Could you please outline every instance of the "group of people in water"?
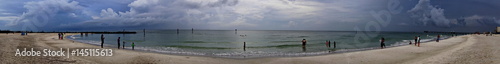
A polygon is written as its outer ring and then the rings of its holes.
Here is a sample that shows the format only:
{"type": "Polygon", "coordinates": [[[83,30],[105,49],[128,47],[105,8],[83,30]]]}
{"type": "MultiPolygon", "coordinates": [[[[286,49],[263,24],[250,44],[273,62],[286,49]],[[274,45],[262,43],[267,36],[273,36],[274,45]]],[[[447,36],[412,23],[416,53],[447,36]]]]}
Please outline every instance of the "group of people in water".
{"type": "MultiPolygon", "coordinates": [[[[330,48],[331,46],[331,41],[329,40],[327,40],[325,41],[326,47],[330,48]]],[[[305,39],[303,39],[302,41],[302,45],[304,48],[307,43],[307,40],[305,39]]],[[[334,40],[333,45],[335,49],[336,47],[336,42],[334,40]]]]}
{"type": "MultiPolygon", "coordinates": [[[[420,36],[415,36],[414,41],[415,42],[414,45],[420,47],[421,40],[420,36]]],[[[379,39],[380,43],[380,48],[386,48],[385,42],[385,38],[383,37],[381,37],[380,41],[379,39]]],[[[331,47],[331,43],[328,39],[326,42],[326,46],[330,48],[331,47]]],[[[308,42],[306,41],[308,40],[304,39],[302,41],[302,46],[305,47],[306,43],[308,42]]],[[[441,38],[441,35],[437,35],[436,42],[439,42],[441,38]]],[[[336,43],[334,40],[333,45],[335,49],[336,47],[336,43]]],[[[409,44],[412,44],[411,40],[409,44]]]]}
{"type": "MultiPolygon", "coordinates": [[[[326,41],[326,45],[329,49],[331,47],[331,43],[330,40],[328,40],[326,41]]],[[[333,42],[334,46],[333,44],[334,48],[336,48],[336,42],[335,41],[333,42]]]]}
{"type": "MultiPolygon", "coordinates": [[[[103,34],[101,34],[101,48],[103,48],[104,40],[105,38],[103,34]]],[[[118,49],[120,49],[120,43],[121,39],[120,41],[121,37],[118,37],[117,42],[118,47],[117,45],[118,49]]],[[[125,45],[126,43],[124,40],[122,43],[122,49],[125,49],[125,45]]],[[[132,45],[132,50],[134,50],[135,44],[135,42],[132,42],[131,47],[132,45]]]]}
{"type": "MultiPolygon", "coordinates": [[[[105,38],[103,34],[101,34],[101,39],[100,37],[101,41],[101,48],[103,48],[105,38]]],[[[64,40],[64,34],[66,33],[58,33],[58,39],[62,40],[63,38],[64,40]]],[[[120,41],[121,37],[118,37],[117,41],[118,49],[120,49],[120,43],[121,39],[120,41]]],[[[131,46],[132,48],[132,50],[134,50],[135,44],[135,42],[132,42],[131,46]]],[[[122,49],[126,48],[125,47],[125,43],[127,42],[123,41],[122,49]]],[[[83,36],[83,33],[80,34],[83,36]]],[[[87,35],[86,33],[85,35],[87,35]]]]}
{"type": "MultiPolygon", "coordinates": [[[[418,47],[420,47],[421,40],[420,36],[415,36],[414,39],[414,43],[413,44],[418,47]]],[[[441,37],[440,33],[439,35],[438,33],[436,40],[434,41],[439,42],[441,38],[441,37]]],[[[411,45],[412,44],[411,40],[409,44],[411,45]]]]}

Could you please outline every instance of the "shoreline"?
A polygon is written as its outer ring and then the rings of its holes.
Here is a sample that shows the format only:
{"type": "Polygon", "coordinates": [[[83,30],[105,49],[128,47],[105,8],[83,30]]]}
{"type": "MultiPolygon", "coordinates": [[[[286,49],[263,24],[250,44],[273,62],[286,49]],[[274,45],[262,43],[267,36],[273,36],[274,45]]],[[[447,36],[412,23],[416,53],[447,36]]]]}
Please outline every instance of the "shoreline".
{"type": "MultiPolygon", "coordinates": [[[[222,55],[218,55],[210,54],[206,55],[206,53],[194,52],[178,52],[174,53],[170,52],[163,52],[160,50],[154,51],[152,51],[157,49],[149,49],[136,47],[136,49],[135,50],[129,49],[127,49],[131,47],[129,47],[124,50],[136,51],[141,52],[151,53],[155,53],[171,55],[191,56],[212,57],[218,58],[237,59],[253,59],[264,58],[283,57],[298,57],[317,56],[325,55],[336,54],[345,53],[362,51],[375,50],[382,49],[378,47],[359,48],[345,49],[347,48],[337,49],[334,51],[329,50],[313,52],[307,52],[293,53],[277,55],[258,56],[250,57],[243,56],[233,57],[230,56],[236,56],[234,55],[226,56],[222,55]],[[191,53],[189,54],[184,54],[186,53],[191,53]]],[[[399,46],[414,45],[412,44],[407,44],[410,42],[403,42],[405,43],[401,43],[387,44],[390,45],[385,48],[401,47],[399,46]]],[[[73,33],[68,35],[65,38],[71,41],[75,41],[73,37],[73,39],[69,39],[74,35],[78,35],[80,34],[73,33]]],[[[421,39],[424,40],[428,40],[426,41],[422,41],[421,43],[435,42],[435,38],[430,38],[432,39],[421,39]]],[[[90,45],[97,46],[101,46],[97,44],[96,44],[80,42],[81,41],[76,41],[76,42],[90,45]]],[[[107,44],[105,44],[104,47],[114,48],[112,47],[114,46],[107,44]]],[[[440,40],[445,40],[454,37],[444,37],[440,40]]],[[[462,36],[461,34],[460,36],[462,36]]],[[[457,37],[456,35],[455,37],[457,37]]]]}
{"type": "Polygon", "coordinates": [[[17,48],[26,48],[32,47],[36,49],[48,48],[49,49],[61,48],[80,49],[88,48],[89,49],[100,49],[100,46],[96,46],[83,43],[73,43],[73,41],[67,39],[63,40],[53,39],[58,37],[56,33],[52,34],[38,34],[34,33],[27,36],[13,35],[0,35],[1,41],[0,46],[4,46],[1,50],[3,55],[0,59],[2,63],[77,63],[101,63],[105,64],[112,63],[160,63],[183,64],[192,64],[196,63],[211,64],[282,64],[347,64],[351,63],[356,64],[417,64],[429,63],[433,64],[438,63],[444,63],[461,64],[461,62],[466,63],[477,63],[481,64],[490,63],[494,64],[496,63],[500,63],[500,61],[494,61],[499,59],[500,56],[493,53],[500,53],[500,47],[496,46],[500,38],[498,35],[493,36],[475,35],[463,35],[435,42],[422,43],[420,48],[412,45],[406,45],[382,49],[369,50],[343,53],[329,54],[313,56],[289,57],[279,57],[240,59],[226,58],[215,57],[174,55],[157,53],[128,50],[122,50],[111,47],[103,47],[107,49],[113,49],[113,56],[107,57],[69,57],[71,58],[61,57],[48,58],[42,57],[15,57],[11,54],[15,51],[11,51],[17,48]],[[483,44],[474,44],[479,42],[483,44]],[[22,44],[29,44],[27,45],[20,45],[22,44]]]}

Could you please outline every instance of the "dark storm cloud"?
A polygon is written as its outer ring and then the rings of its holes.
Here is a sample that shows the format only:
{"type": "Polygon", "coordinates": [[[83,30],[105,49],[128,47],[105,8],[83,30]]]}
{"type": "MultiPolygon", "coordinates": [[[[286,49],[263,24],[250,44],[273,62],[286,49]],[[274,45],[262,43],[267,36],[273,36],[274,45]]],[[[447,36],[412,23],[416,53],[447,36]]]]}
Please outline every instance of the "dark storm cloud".
{"type": "MultiPolygon", "coordinates": [[[[469,10],[476,11],[479,9],[466,9],[468,8],[462,9],[447,9],[441,8],[440,9],[438,5],[433,5],[431,4],[431,0],[420,0],[412,9],[407,12],[412,15],[411,16],[411,17],[416,19],[419,21],[413,22],[418,25],[429,26],[442,27],[451,28],[458,27],[477,26],[492,27],[499,26],[500,22],[498,22],[500,19],[496,19],[496,17],[482,14],[484,15],[477,15],[481,13],[472,15],[468,14],[458,13],[455,11],[465,10],[469,10]],[[462,15],[461,17],[453,16],[454,15],[458,15],[462,15]],[[450,15],[454,17],[448,17],[446,16],[451,16],[450,15]]],[[[495,11],[490,11],[486,13],[492,13],[495,11]]],[[[463,2],[470,2],[468,1],[460,1],[463,2]]],[[[469,5],[464,5],[467,6],[469,5]]]]}
{"type": "Polygon", "coordinates": [[[27,2],[24,6],[27,10],[27,12],[24,12],[21,16],[20,14],[19,18],[6,25],[8,26],[12,26],[22,30],[41,30],[53,28],[60,24],[69,23],[77,21],[81,21],[81,19],[86,17],[80,17],[82,13],[79,13],[82,8],[82,7],[77,4],[79,3],[75,1],[59,0],[44,0],[46,1],[31,2],[27,2]]]}
{"type": "MultiPolygon", "coordinates": [[[[145,28],[158,29],[174,29],[178,28],[183,29],[195,28],[204,29],[241,29],[264,30],[345,30],[349,31],[354,29],[355,26],[364,27],[370,21],[375,20],[369,12],[374,11],[387,10],[388,0],[300,0],[17,0],[13,1],[1,2],[0,11],[0,23],[9,27],[1,26],[0,28],[32,30],[90,30],[97,29],[101,30],[114,29],[141,29],[145,28]]],[[[392,14],[393,20],[388,26],[381,29],[395,31],[418,27],[427,27],[411,29],[415,31],[426,30],[437,30],[452,29],[472,27],[490,27],[499,26],[499,22],[500,13],[496,13],[499,9],[500,5],[497,0],[400,0],[403,13],[396,14],[392,14]]],[[[479,29],[483,31],[489,29],[479,29]]],[[[463,30],[472,30],[470,29],[460,29],[463,30]]]]}

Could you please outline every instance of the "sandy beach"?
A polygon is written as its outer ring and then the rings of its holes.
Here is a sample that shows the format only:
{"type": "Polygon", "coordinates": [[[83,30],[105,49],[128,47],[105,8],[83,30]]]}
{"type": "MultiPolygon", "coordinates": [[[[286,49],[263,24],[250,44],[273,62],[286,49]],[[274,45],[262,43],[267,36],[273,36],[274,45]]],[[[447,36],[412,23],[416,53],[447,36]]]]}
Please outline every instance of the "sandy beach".
{"type": "Polygon", "coordinates": [[[18,34],[0,34],[0,62],[3,63],[75,63],[92,63],[107,64],[114,63],[112,64],[133,63],[149,63],[172,64],[499,64],[500,60],[500,35],[491,36],[479,35],[465,35],[451,38],[437,42],[422,43],[420,47],[410,45],[381,49],[362,51],[343,53],[314,56],[296,57],[278,57],[262,58],[240,59],[220,58],[216,57],[194,56],[173,55],[127,50],[117,49],[113,47],[104,47],[107,49],[113,49],[113,56],[105,57],[80,57],[72,56],[68,58],[66,57],[52,57],[42,56],[30,57],[14,56],[16,52],[16,49],[31,48],[36,49],[34,50],[67,48],[72,49],[99,49],[99,46],[76,42],[67,39],[63,40],[57,40],[57,33],[31,33],[25,37],[18,34]]]}

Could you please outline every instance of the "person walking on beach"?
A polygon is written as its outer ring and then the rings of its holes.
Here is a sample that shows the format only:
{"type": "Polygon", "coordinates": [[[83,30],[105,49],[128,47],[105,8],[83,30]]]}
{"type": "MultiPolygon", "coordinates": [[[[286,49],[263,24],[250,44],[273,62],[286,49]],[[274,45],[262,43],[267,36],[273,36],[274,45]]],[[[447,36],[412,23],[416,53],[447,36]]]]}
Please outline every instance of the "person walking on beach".
{"type": "Polygon", "coordinates": [[[302,43],[303,48],[305,46],[307,42],[306,39],[304,39],[303,38],[302,43]]]}
{"type": "Polygon", "coordinates": [[[105,39],[104,35],[102,33],[101,36],[101,48],[103,48],[104,39],[105,39]]]}
{"type": "Polygon", "coordinates": [[[417,46],[420,47],[420,40],[421,40],[420,36],[417,37],[418,43],[417,41],[417,46]]]}
{"type": "Polygon", "coordinates": [[[58,33],[58,38],[60,41],[61,37],[61,33],[58,33]]]}
{"type": "Polygon", "coordinates": [[[385,38],[383,36],[380,41],[381,43],[381,47],[382,49],[386,47],[384,42],[385,40],[385,38]]]}
{"type": "Polygon", "coordinates": [[[64,39],[64,33],[61,34],[61,39],[64,39]]]}
{"type": "Polygon", "coordinates": [[[119,50],[120,47],[120,38],[119,36],[117,40],[118,48],[119,50]]]}
{"type": "Polygon", "coordinates": [[[414,41],[415,42],[414,45],[417,46],[418,38],[419,37],[415,36],[414,41]]]}
{"type": "Polygon", "coordinates": [[[131,46],[132,46],[132,50],[134,50],[135,42],[133,42],[131,46]]]}
{"type": "Polygon", "coordinates": [[[437,37],[436,42],[439,42],[440,38],[440,35],[438,33],[437,37]]]}

